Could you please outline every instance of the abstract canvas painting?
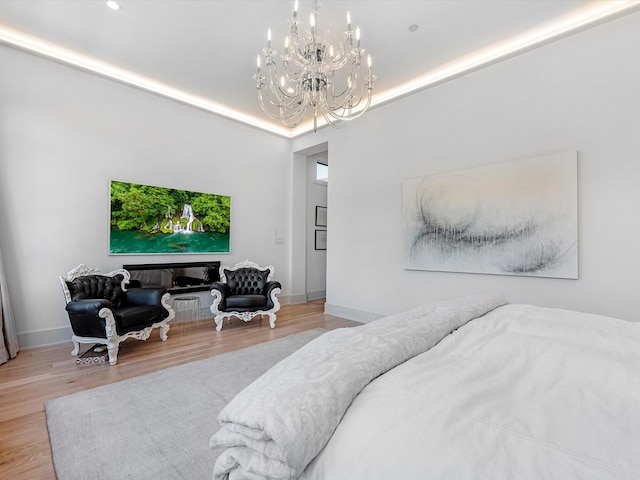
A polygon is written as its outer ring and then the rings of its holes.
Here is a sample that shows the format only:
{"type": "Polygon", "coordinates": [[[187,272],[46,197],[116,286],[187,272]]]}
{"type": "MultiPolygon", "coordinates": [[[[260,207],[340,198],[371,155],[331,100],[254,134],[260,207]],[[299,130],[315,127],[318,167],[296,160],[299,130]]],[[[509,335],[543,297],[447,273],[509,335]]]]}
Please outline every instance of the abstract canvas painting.
{"type": "Polygon", "coordinates": [[[403,184],[404,252],[404,269],[530,276],[578,279],[577,151],[571,151],[405,180],[403,184]]]}

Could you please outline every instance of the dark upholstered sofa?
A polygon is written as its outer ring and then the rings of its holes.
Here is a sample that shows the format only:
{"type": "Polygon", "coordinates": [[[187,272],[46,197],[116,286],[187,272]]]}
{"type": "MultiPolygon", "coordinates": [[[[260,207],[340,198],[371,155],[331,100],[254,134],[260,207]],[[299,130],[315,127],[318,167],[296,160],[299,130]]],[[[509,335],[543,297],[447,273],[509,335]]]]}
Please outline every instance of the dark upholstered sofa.
{"type": "Polygon", "coordinates": [[[159,328],[161,340],[166,340],[170,321],[176,316],[169,303],[169,293],[163,288],[127,288],[130,279],[129,272],[123,269],[104,274],[95,269],[80,265],[60,278],[66,301],[66,308],[72,328],[74,348],[72,355],[78,355],[80,343],[98,343],[106,345],[109,353],[109,360],[112,365],[116,364],[119,344],[128,338],[146,340],[154,328],[159,328]]]}

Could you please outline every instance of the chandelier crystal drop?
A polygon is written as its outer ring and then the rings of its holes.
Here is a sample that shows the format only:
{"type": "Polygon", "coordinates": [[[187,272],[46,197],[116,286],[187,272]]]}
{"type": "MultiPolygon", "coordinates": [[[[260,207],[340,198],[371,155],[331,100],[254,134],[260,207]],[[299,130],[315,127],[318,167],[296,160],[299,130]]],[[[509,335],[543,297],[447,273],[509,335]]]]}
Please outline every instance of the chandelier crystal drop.
{"type": "Polygon", "coordinates": [[[360,45],[360,30],[352,28],[350,13],[347,11],[346,30],[336,47],[331,42],[330,30],[319,36],[317,29],[319,2],[314,0],[308,26],[298,18],[298,1],[296,0],[291,21],[290,34],[285,38],[283,54],[279,56],[280,64],[276,63],[277,52],[272,47],[270,28],[267,34],[267,45],[257,57],[257,70],[254,78],[261,107],[269,117],[279,119],[288,127],[293,128],[301,124],[310,112],[313,116],[314,131],[317,130],[319,116],[323,116],[327,123],[335,127],[340,120],[350,120],[363,114],[371,104],[373,86],[376,76],[372,73],[371,56],[367,56],[366,67],[363,63],[364,50],[360,45]]]}

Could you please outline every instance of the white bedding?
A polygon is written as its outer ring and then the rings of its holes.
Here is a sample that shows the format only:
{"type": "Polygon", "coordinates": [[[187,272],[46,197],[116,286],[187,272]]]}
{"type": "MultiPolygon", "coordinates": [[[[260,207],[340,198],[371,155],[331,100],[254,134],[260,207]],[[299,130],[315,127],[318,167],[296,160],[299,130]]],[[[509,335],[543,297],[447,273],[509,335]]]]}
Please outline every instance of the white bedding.
{"type": "MultiPolygon", "coordinates": [[[[214,480],[265,479],[295,479],[323,448],[354,398],[371,380],[413,357],[431,348],[452,331],[504,303],[503,299],[481,296],[449,300],[426,305],[357,328],[335,330],[321,336],[279,363],[237,395],[223,410],[218,418],[223,427],[211,438],[210,447],[225,449],[218,458],[214,470],[214,480]]],[[[339,476],[336,480],[347,480],[349,477],[339,476]]]]}
{"type": "Polygon", "coordinates": [[[436,480],[549,480],[553,479],[608,480],[640,479],[640,324],[568,311],[507,304],[465,325],[430,350],[411,359],[374,380],[355,398],[329,442],[302,474],[301,480],[374,480],[379,479],[436,480]]]}

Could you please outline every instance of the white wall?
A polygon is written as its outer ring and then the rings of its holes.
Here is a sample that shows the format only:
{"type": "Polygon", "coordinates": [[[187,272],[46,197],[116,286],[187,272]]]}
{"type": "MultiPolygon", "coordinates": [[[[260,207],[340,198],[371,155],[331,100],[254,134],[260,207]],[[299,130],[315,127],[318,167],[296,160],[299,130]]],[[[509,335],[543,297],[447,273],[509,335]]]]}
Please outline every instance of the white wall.
{"type": "Polygon", "coordinates": [[[6,47],[0,47],[0,236],[22,346],[69,340],[68,321],[57,276],[82,262],[110,271],[124,263],[185,260],[185,256],[108,256],[108,181],[114,179],[232,195],[232,253],[228,255],[188,255],[189,260],[218,259],[227,264],[247,258],[274,265],[285,294],[298,298],[305,293],[305,187],[306,157],[328,141],[331,154],[331,174],[327,277],[327,312],[363,320],[399,311],[430,300],[483,292],[504,292],[510,301],[564,307],[636,320],[639,303],[636,274],[640,267],[636,246],[640,233],[640,137],[637,132],[640,107],[640,69],[636,47],[640,42],[640,13],[636,12],[372,111],[337,130],[326,128],[292,142],[143,92],[6,47]],[[580,280],[568,280],[411,271],[402,270],[400,191],[402,179],[566,150],[579,151],[579,232],[580,280]],[[285,240],[276,246],[276,230],[285,240]]]}
{"type": "MultiPolygon", "coordinates": [[[[373,110],[339,130],[323,129],[322,141],[328,141],[331,154],[331,173],[327,294],[327,312],[365,321],[382,314],[393,313],[428,301],[476,293],[505,293],[509,301],[574,309],[636,320],[640,319],[640,296],[638,290],[640,219],[640,137],[638,133],[640,105],[640,64],[637,60],[640,41],[640,13],[633,13],[393,103],[373,110]],[[402,270],[401,183],[403,179],[567,150],[578,150],[579,218],[579,280],[570,280],[402,270]]],[[[295,141],[301,148],[315,141],[313,133],[295,141]]]]}
{"type": "Polygon", "coordinates": [[[290,290],[290,175],[291,153],[289,141],[121,84],[6,47],[0,47],[0,222],[0,247],[3,253],[21,346],[27,346],[69,340],[70,332],[58,275],[63,274],[81,262],[108,272],[126,263],[217,260],[229,264],[249,258],[262,264],[273,264],[285,298],[290,290]],[[112,179],[227,195],[232,198],[231,255],[109,256],[108,251],[109,183],[112,179]],[[276,245],[274,233],[283,231],[284,243],[276,245]]]}

